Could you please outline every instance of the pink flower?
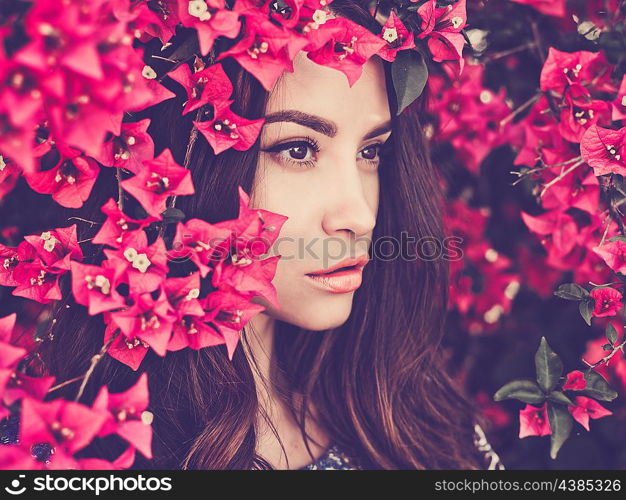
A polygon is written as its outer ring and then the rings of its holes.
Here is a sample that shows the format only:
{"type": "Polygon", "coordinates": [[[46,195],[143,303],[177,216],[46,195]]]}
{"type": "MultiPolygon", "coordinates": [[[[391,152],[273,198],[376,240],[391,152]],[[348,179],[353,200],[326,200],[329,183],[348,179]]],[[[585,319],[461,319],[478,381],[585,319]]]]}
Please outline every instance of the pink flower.
{"type": "Polygon", "coordinates": [[[101,312],[119,308],[125,305],[124,299],[115,288],[123,281],[121,279],[124,273],[124,265],[118,261],[105,260],[101,266],[82,264],[75,262],[71,262],[72,284],[72,292],[76,303],[87,306],[90,316],[101,312]]]}
{"type": "Polygon", "coordinates": [[[36,259],[30,262],[23,262],[18,264],[14,271],[13,276],[18,283],[17,287],[13,290],[12,294],[42,303],[47,304],[54,300],[59,300],[62,298],[61,291],[59,287],[59,278],[66,271],[48,267],[40,259],[36,259]]]}
{"type": "Polygon", "coordinates": [[[132,10],[129,13],[126,3],[127,0],[115,0],[123,4],[120,9],[113,8],[115,16],[119,19],[128,19],[129,23],[129,32],[135,32],[138,30],[142,34],[138,37],[143,43],[154,38],[159,38],[162,44],[165,44],[175,35],[176,27],[180,22],[177,11],[179,2],[176,0],[163,0],[159,3],[157,8],[153,10],[145,3],[135,4],[132,10]]]}
{"type": "Polygon", "coordinates": [[[545,402],[541,407],[537,407],[527,404],[523,410],[520,410],[519,416],[520,422],[519,438],[521,439],[530,436],[543,436],[552,434],[547,414],[547,406],[545,402]]]}
{"type": "Polygon", "coordinates": [[[146,342],[137,337],[130,339],[125,337],[115,323],[109,322],[105,330],[104,339],[105,344],[111,340],[113,335],[117,335],[112,341],[107,351],[108,355],[126,365],[135,371],[139,368],[150,347],[146,342]]]}
{"type": "Polygon", "coordinates": [[[227,101],[221,105],[214,108],[214,115],[211,120],[203,121],[193,121],[194,124],[207,140],[213,149],[216,155],[230,148],[241,151],[249,149],[256,141],[263,125],[264,119],[249,120],[239,116],[230,110],[230,105],[233,101],[227,101]]]}
{"type": "Polygon", "coordinates": [[[182,114],[195,110],[207,104],[216,105],[221,105],[226,102],[231,95],[233,90],[230,80],[224,71],[222,65],[218,63],[192,73],[188,65],[183,64],[174,70],[169,72],[168,75],[184,87],[188,97],[188,99],[182,114]]]}
{"type": "Polygon", "coordinates": [[[523,212],[520,214],[524,222],[531,231],[542,236],[541,242],[548,252],[548,260],[556,262],[560,260],[575,248],[578,230],[575,220],[568,214],[558,209],[536,216],[532,216],[523,212]]]}
{"type": "Polygon", "coordinates": [[[566,17],[566,5],[565,0],[510,0],[518,3],[528,5],[534,8],[538,11],[544,14],[557,17],[566,17]]]}
{"type": "Polygon", "coordinates": [[[564,139],[573,143],[579,143],[582,137],[588,128],[598,122],[606,123],[608,120],[610,109],[609,103],[601,100],[585,99],[577,100],[567,95],[563,102],[558,130],[564,139]]]}
{"type": "Polygon", "coordinates": [[[603,287],[599,288],[594,288],[589,295],[595,299],[595,306],[591,316],[598,317],[613,316],[617,315],[623,306],[622,299],[622,294],[617,290],[611,287],[603,287]]]}
{"type": "MultiPolygon", "coordinates": [[[[284,0],[280,2],[276,2],[272,0],[263,0],[259,2],[252,0],[239,0],[234,8],[244,16],[253,16],[259,13],[286,28],[302,28],[307,22],[311,20],[311,14],[318,9],[324,9],[318,0],[284,0]]],[[[325,5],[331,4],[326,2],[325,5]]]]}
{"type": "Polygon", "coordinates": [[[103,145],[101,153],[93,157],[103,165],[111,167],[124,168],[135,173],[143,168],[143,162],[154,159],[154,144],[150,135],[147,131],[150,124],[149,118],[132,123],[123,123],[121,127],[121,136],[113,136],[103,145]]]}
{"type": "Polygon", "coordinates": [[[415,46],[413,33],[409,32],[395,12],[392,10],[390,15],[382,29],[380,34],[381,38],[387,42],[387,45],[381,48],[378,53],[380,57],[388,61],[394,61],[399,50],[413,49],[415,46]]]}
{"type": "Polygon", "coordinates": [[[337,69],[345,74],[351,87],[358,80],[362,73],[363,65],[374,55],[387,46],[387,42],[373,34],[364,27],[346,18],[332,18],[315,30],[311,31],[310,38],[314,46],[308,53],[308,58],[319,64],[337,69]]]}
{"type": "Polygon", "coordinates": [[[87,446],[97,434],[106,420],[106,416],[101,413],[79,403],[60,400],[55,400],[48,403],[39,402],[30,398],[23,398],[21,409],[21,419],[19,431],[19,442],[23,447],[44,444],[50,445],[54,451],[50,454],[48,467],[54,469],[75,468],[75,461],[73,455],[87,446]]]}
{"type": "Polygon", "coordinates": [[[236,45],[218,56],[218,60],[231,56],[245,69],[254,75],[267,91],[271,91],[276,81],[284,71],[293,71],[293,60],[297,52],[307,45],[307,39],[293,31],[288,30],[276,25],[267,18],[258,14],[245,16],[244,36],[236,45]]]}
{"type": "MultiPolygon", "coordinates": [[[[12,377],[15,377],[15,369],[17,365],[24,357],[27,353],[26,349],[11,344],[11,336],[15,323],[16,313],[0,318],[0,398],[4,398],[7,385],[10,384],[12,377]]],[[[4,407],[0,405],[0,419],[9,415],[9,411],[4,407]]]]}
{"type": "Polygon", "coordinates": [[[111,198],[101,207],[101,211],[107,215],[107,217],[100,229],[91,241],[95,244],[104,244],[116,248],[123,246],[125,240],[133,233],[146,227],[151,223],[160,219],[160,217],[148,216],[147,218],[138,220],[129,217],[120,210],[115,200],[111,198]]]}
{"type": "Polygon", "coordinates": [[[17,248],[4,246],[0,244],[0,257],[2,264],[0,267],[0,285],[9,287],[17,286],[21,283],[16,279],[15,274],[17,267],[20,263],[34,260],[37,256],[34,248],[27,241],[22,241],[17,248]]]}
{"type": "Polygon", "coordinates": [[[278,237],[281,229],[288,217],[280,214],[257,208],[250,206],[250,197],[241,186],[238,186],[239,204],[239,213],[237,218],[216,223],[215,226],[219,228],[229,228],[233,233],[234,238],[232,242],[238,251],[244,251],[251,252],[252,257],[258,257],[268,252],[271,246],[278,237]]]}
{"type": "Polygon", "coordinates": [[[200,0],[184,1],[178,0],[178,16],[183,26],[197,29],[201,53],[204,57],[209,53],[215,39],[220,36],[233,39],[236,38],[240,31],[241,25],[238,12],[225,9],[225,0],[208,0],[204,1],[200,0]]]}
{"type": "Polygon", "coordinates": [[[143,372],[134,386],[123,392],[110,394],[106,386],[102,387],[93,404],[93,409],[101,411],[107,418],[98,435],[105,436],[115,433],[124,439],[147,458],[152,459],[151,443],[152,439],[152,429],[149,423],[151,415],[147,410],[149,403],[148,380],[147,373],[143,372]]]}
{"type": "Polygon", "coordinates": [[[219,291],[208,294],[204,302],[204,307],[209,317],[213,317],[212,323],[217,327],[223,338],[223,342],[226,346],[229,359],[231,359],[240,339],[240,331],[249,321],[253,317],[265,309],[265,307],[261,305],[253,303],[248,298],[231,291],[219,291]]]}
{"type": "Polygon", "coordinates": [[[120,183],[123,189],[135,197],[149,214],[160,219],[160,214],[165,211],[167,198],[173,195],[190,195],[194,193],[194,188],[192,183],[190,171],[177,164],[173,158],[169,149],[165,149],[156,159],[143,162],[143,168],[137,172],[135,176],[120,183]]]}
{"type": "Polygon", "coordinates": [[[228,254],[228,250],[222,250],[220,244],[225,241],[229,241],[231,236],[231,230],[227,228],[220,228],[205,221],[198,219],[191,219],[186,222],[178,224],[176,234],[174,238],[173,245],[176,254],[170,253],[173,257],[189,257],[200,270],[200,275],[205,278],[217,260],[226,258],[228,254]]]}
{"type": "Polygon", "coordinates": [[[62,206],[69,208],[80,208],[88,198],[99,174],[100,169],[96,161],[83,155],[76,149],[57,144],[56,146],[60,156],[58,161],[52,169],[25,174],[26,179],[31,188],[37,192],[45,194],[51,194],[53,199],[62,206]]]}
{"type": "Polygon", "coordinates": [[[581,140],[581,153],[583,158],[594,170],[596,176],[606,175],[612,173],[618,173],[623,175],[626,171],[626,127],[617,130],[607,129],[593,125],[586,131],[581,140]]]}
{"type": "Polygon", "coordinates": [[[568,409],[572,415],[574,419],[578,422],[588,431],[590,430],[589,425],[589,418],[596,419],[614,414],[612,412],[603,407],[594,399],[582,396],[577,396],[575,399],[576,406],[568,405],[568,409]]]}
{"type": "Polygon", "coordinates": [[[601,52],[595,53],[584,51],[569,53],[560,51],[551,47],[540,76],[540,89],[545,92],[552,91],[561,95],[568,91],[575,97],[590,95],[587,87],[593,83],[594,88],[600,90],[611,91],[610,78],[610,71],[606,71],[608,63],[601,52]],[[597,77],[604,74],[605,76],[597,77]]]}
{"type": "MultiPolygon", "coordinates": [[[[552,185],[550,189],[546,191],[542,199],[543,208],[550,210],[559,208],[566,209],[570,207],[574,207],[592,214],[596,213],[599,206],[599,197],[600,189],[598,180],[591,168],[582,166],[552,185]]],[[[548,182],[557,177],[558,173],[550,171],[549,175],[545,172],[545,181],[548,182]]]]}
{"type": "Polygon", "coordinates": [[[7,158],[3,158],[0,154],[0,201],[9,193],[13,190],[21,174],[21,168],[19,167],[12,161],[7,158]]]}
{"type": "Polygon", "coordinates": [[[30,235],[23,237],[35,250],[45,265],[52,269],[70,271],[70,260],[82,261],[83,257],[83,253],[77,240],[76,224],[68,227],[55,229],[43,232],[38,235],[30,235]]]}
{"type": "Polygon", "coordinates": [[[3,401],[6,406],[12,405],[18,400],[28,396],[37,400],[43,400],[55,381],[55,377],[51,376],[28,376],[16,369],[11,375],[5,388],[5,392],[3,396],[3,401]]]}
{"type": "Polygon", "coordinates": [[[124,247],[115,250],[105,249],[103,251],[109,261],[116,260],[119,264],[117,269],[123,269],[129,285],[129,293],[132,295],[152,292],[158,288],[165,278],[168,271],[166,247],[162,238],[158,237],[152,244],[148,246],[146,233],[142,230],[137,230],[127,235],[124,247]]]}
{"type": "Polygon", "coordinates": [[[615,272],[626,273],[626,244],[622,241],[617,240],[610,242],[606,242],[601,246],[592,247],[592,250],[603,259],[606,264],[615,272]]]}
{"type": "Polygon", "coordinates": [[[205,312],[203,304],[199,298],[200,290],[200,275],[196,272],[187,277],[181,278],[171,278],[166,281],[164,286],[168,300],[172,304],[177,318],[174,325],[172,336],[168,345],[168,350],[175,351],[188,347],[196,349],[223,344],[224,340],[218,329],[210,323],[219,311],[205,312]]]}
{"type": "Polygon", "coordinates": [[[278,301],[275,288],[271,282],[275,275],[276,269],[280,256],[274,256],[261,260],[253,259],[248,262],[248,258],[245,256],[239,256],[236,264],[232,260],[228,262],[220,262],[216,266],[212,281],[213,286],[217,287],[224,290],[228,290],[239,293],[250,298],[259,295],[265,298],[271,304],[278,309],[280,309],[280,305],[278,301]]]}
{"type": "Polygon", "coordinates": [[[563,386],[563,390],[580,390],[585,389],[586,385],[586,381],[583,372],[578,370],[574,370],[567,374],[566,381],[563,386]]]}
{"type": "Polygon", "coordinates": [[[416,11],[422,20],[421,27],[422,31],[417,38],[428,38],[428,46],[434,61],[440,62],[448,60],[459,61],[459,70],[462,70],[464,62],[462,56],[462,52],[465,42],[464,38],[461,32],[466,26],[467,22],[466,5],[466,0],[460,0],[454,4],[440,8],[436,7],[436,0],[429,0],[416,11]]]}
{"type": "Polygon", "coordinates": [[[121,330],[127,342],[132,343],[137,339],[146,343],[160,356],[165,356],[173,325],[176,318],[174,310],[167,300],[165,293],[162,291],[157,299],[153,299],[150,293],[144,293],[140,295],[135,295],[133,305],[122,311],[108,313],[106,320],[121,330]]]}

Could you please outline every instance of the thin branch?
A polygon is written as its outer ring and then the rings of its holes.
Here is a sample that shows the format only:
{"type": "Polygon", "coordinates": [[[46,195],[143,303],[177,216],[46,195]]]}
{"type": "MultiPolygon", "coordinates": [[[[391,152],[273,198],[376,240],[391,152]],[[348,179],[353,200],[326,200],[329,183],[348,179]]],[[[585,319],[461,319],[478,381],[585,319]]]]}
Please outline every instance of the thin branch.
{"type": "MultiPolygon", "coordinates": [[[[185,169],[189,169],[193,148],[198,137],[198,128],[193,124],[186,150],[185,155],[183,166],[185,169]]],[[[173,195],[168,199],[167,204],[168,208],[173,208],[175,205],[177,197],[176,195],[173,195]]],[[[159,238],[163,237],[165,230],[165,224],[161,223],[158,236],[159,238]]],[[[196,121],[199,121],[203,113],[202,108],[200,108],[196,113],[196,121]]]]}
{"type": "Polygon", "coordinates": [[[479,59],[483,62],[487,63],[527,50],[533,48],[537,45],[535,41],[530,41],[524,44],[510,49],[492,53],[486,55],[479,59]]]}
{"type": "Polygon", "coordinates": [[[179,62],[176,60],[161,56],[155,55],[151,55],[152,59],[153,58],[164,60],[175,64],[179,62]]]}
{"type": "Polygon", "coordinates": [[[73,219],[88,223],[93,227],[93,225],[100,225],[103,223],[93,221],[79,217],[73,216],[67,218],[68,221],[72,219],[73,219]]]}
{"type": "Polygon", "coordinates": [[[123,196],[123,192],[121,184],[122,180],[121,175],[121,170],[120,168],[116,168],[116,176],[118,188],[118,198],[117,202],[119,210],[123,212],[124,206],[123,196]]]}
{"type": "Polygon", "coordinates": [[[72,379],[70,379],[62,383],[56,385],[52,387],[48,390],[48,394],[49,393],[53,392],[65,386],[80,380],[84,378],[85,375],[81,375],[72,379]]]}
{"type": "Polygon", "coordinates": [[[600,246],[601,247],[603,245],[609,229],[611,220],[611,216],[609,213],[606,218],[606,225],[600,242],[598,246],[600,246]]]}
{"type": "Polygon", "coordinates": [[[91,358],[91,363],[87,371],[83,377],[82,383],[74,400],[75,402],[79,401],[89,380],[93,373],[96,367],[100,361],[104,356],[106,352],[115,339],[119,336],[121,330],[117,330],[111,337],[102,347],[98,353],[91,358]]]}
{"type": "Polygon", "coordinates": [[[541,198],[549,188],[558,182],[570,173],[580,166],[584,164],[584,161],[580,160],[552,180],[544,186],[539,196],[541,198]]]}
{"type": "Polygon", "coordinates": [[[536,51],[542,63],[545,62],[546,54],[545,50],[538,27],[536,20],[532,19],[530,22],[531,27],[535,44],[536,51]]]}
{"type": "Polygon", "coordinates": [[[519,106],[503,119],[499,122],[499,126],[502,127],[512,120],[518,115],[526,109],[532,105],[541,97],[542,93],[538,93],[519,106]]]}
{"type": "Polygon", "coordinates": [[[590,363],[583,358],[583,362],[588,365],[588,372],[600,365],[604,363],[608,363],[609,360],[615,355],[618,350],[624,352],[623,349],[626,344],[626,339],[622,343],[617,346],[612,346],[613,350],[609,354],[605,356],[597,362],[593,364],[590,363]]]}

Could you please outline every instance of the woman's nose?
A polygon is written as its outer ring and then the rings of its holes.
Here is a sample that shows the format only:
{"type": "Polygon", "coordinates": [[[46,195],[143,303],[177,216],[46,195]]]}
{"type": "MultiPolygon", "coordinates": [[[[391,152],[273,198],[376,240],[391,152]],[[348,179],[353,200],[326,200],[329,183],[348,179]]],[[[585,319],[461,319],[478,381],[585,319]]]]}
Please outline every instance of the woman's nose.
{"type": "Polygon", "coordinates": [[[326,234],[333,236],[342,231],[348,231],[358,237],[366,235],[372,231],[376,222],[376,214],[378,199],[378,183],[370,179],[364,179],[356,166],[352,165],[350,169],[344,169],[341,175],[337,174],[336,178],[326,186],[324,195],[325,209],[322,225],[326,234]]]}

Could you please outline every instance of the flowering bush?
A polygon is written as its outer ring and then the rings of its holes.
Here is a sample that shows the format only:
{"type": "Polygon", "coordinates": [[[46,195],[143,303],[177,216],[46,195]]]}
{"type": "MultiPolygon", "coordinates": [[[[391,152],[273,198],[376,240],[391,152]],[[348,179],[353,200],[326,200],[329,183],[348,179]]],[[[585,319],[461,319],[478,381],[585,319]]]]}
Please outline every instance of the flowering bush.
{"type": "Polygon", "coordinates": [[[624,466],[626,454],[613,440],[623,435],[625,344],[622,334],[625,231],[621,206],[624,201],[624,133],[626,69],[623,2],[514,0],[505,2],[481,1],[469,5],[467,34],[473,50],[465,50],[465,70],[460,77],[445,71],[431,77],[431,122],[427,130],[434,144],[433,159],[444,173],[449,196],[447,222],[449,231],[463,238],[463,258],[452,263],[449,358],[458,362],[465,353],[463,379],[477,390],[479,404],[490,418],[505,465],[547,466],[544,440],[524,440],[529,436],[550,436],[549,458],[564,466],[624,466]],[[610,419],[590,425],[589,420],[611,415],[610,419]],[[565,459],[559,451],[563,445],[571,451],[565,459]],[[502,409],[509,415],[519,414],[519,418],[503,418],[502,409]],[[576,312],[569,304],[578,303],[576,312]]]}
{"type": "Polygon", "coordinates": [[[287,217],[250,207],[248,193],[238,187],[239,217],[215,223],[187,218],[175,205],[176,198],[196,193],[187,164],[178,164],[169,150],[156,151],[148,119],[134,119],[133,114],[181,94],[187,98],[181,113],[194,113],[192,141],[205,139],[217,155],[228,149],[245,150],[257,141],[264,119],[248,120],[232,111],[233,86],[220,62],[231,57],[269,90],[302,49],[313,61],[342,71],[351,85],[359,78],[364,63],[375,54],[390,62],[398,113],[411,104],[427,84],[431,98],[425,130],[448,193],[445,221],[449,232],[462,238],[462,258],[452,261],[446,354],[498,433],[495,443],[508,466],[562,461],[561,446],[598,450],[577,458],[579,464],[625,465],[626,455],[620,448],[626,378],[622,317],[626,235],[621,206],[625,200],[626,140],[626,43],[623,1],[514,0],[431,0],[372,2],[372,14],[384,16],[380,34],[330,14],[326,0],[282,0],[269,2],[209,0],[114,1],[38,0],[0,3],[0,261],[0,417],[20,420],[17,441],[0,448],[1,468],[130,468],[137,452],[151,459],[151,417],[146,373],[130,389],[116,394],[103,386],[92,404],[80,403],[85,386],[100,360],[107,355],[138,371],[149,349],[159,356],[183,349],[222,346],[232,358],[241,330],[263,308],[252,301],[260,295],[279,308],[272,280],[279,257],[266,257],[287,217]],[[49,306],[63,299],[60,279],[70,279],[72,299],[106,324],[102,346],[82,378],[59,382],[37,364],[38,350],[53,321],[49,306]],[[114,169],[120,193],[101,204],[102,222],[59,219],[60,209],[79,209],[96,193],[97,179],[114,169]],[[116,434],[128,446],[112,461],[88,456],[91,441],[116,434]],[[85,254],[78,224],[100,224],[90,244],[102,247],[101,261],[85,254]],[[53,397],[56,389],[71,383],[78,385],[73,401],[53,397]],[[194,269],[182,277],[174,273],[179,256],[191,263],[194,269]],[[550,454],[537,442],[519,438],[550,435],[550,454]]]}

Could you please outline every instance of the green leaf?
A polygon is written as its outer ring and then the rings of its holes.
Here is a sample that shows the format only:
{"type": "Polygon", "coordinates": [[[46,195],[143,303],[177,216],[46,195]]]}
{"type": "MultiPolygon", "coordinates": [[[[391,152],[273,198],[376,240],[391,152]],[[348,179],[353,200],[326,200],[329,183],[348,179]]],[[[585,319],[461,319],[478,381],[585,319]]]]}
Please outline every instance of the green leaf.
{"type": "Polygon", "coordinates": [[[561,284],[558,288],[553,294],[564,299],[571,300],[580,300],[590,295],[586,289],[575,283],[568,283],[566,284],[561,284]]]}
{"type": "Polygon", "coordinates": [[[615,236],[610,238],[606,241],[611,242],[617,241],[626,242],[626,236],[618,235],[620,236],[615,236]]]}
{"type": "Polygon", "coordinates": [[[184,220],[186,216],[183,211],[177,208],[173,207],[168,207],[165,211],[161,213],[163,219],[163,223],[167,224],[177,222],[184,220]]]}
{"type": "Polygon", "coordinates": [[[613,348],[612,344],[608,343],[607,343],[602,346],[602,347],[604,351],[612,351],[613,349],[613,348]]]}
{"type": "Polygon", "coordinates": [[[626,51],[626,41],[624,38],[623,34],[616,31],[605,31],[600,34],[598,40],[599,44],[611,64],[618,64],[623,58],[626,51]]]}
{"type": "Polygon", "coordinates": [[[548,395],[548,399],[553,402],[563,404],[574,405],[576,404],[570,400],[563,392],[559,391],[553,391],[548,395]]]}
{"type": "Polygon", "coordinates": [[[535,355],[535,362],[537,382],[541,388],[545,393],[549,393],[557,384],[562,374],[563,369],[563,365],[558,355],[552,350],[543,336],[539,347],[535,355]]]}
{"type": "Polygon", "coordinates": [[[616,343],[617,337],[617,332],[615,328],[612,323],[609,323],[606,328],[605,331],[605,335],[608,341],[612,344],[616,343]]]}
{"type": "Polygon", "coordinates": [[[183,41],[179,41],[174,46],[178,47],[168,56],[168,59],[176,61],[179,63],[190,59],[195,54],[200,52],[199,42],[198,40],[197,33],[193,32],[189,32],[184,35],[185,37],[183,41]]]}
{"type": "Polygon", "coordinates": [[[617,392],[610,388],[606,380],[601,375],[594,371],[585,373],[586,387],[582,390],[576,392],[579,394],[588,396],[601,401],[611,401],[618,396],[617,392]]]}
{"type": "Polygon", "coordinates": [[[573,419],[567,408],[561,405],[550,402],[548,402],[547,407],[548,418],[551,430],[551,444],[550,455],[552,459],[555,459],[562,445],[568,438],[571,432],[573,425],[573,419]]]}
{"type": "Polygon", "coordinates": [[[545,401],[545,396],[535,381],[527,379],[517,379],[519,380],[514,380],[502,386],[493,396],[494,401],[500,401],[506,399],[516,399],[529,404],[539,404],[545,401]]]}
{"type": "Polygon", "coordinates": [[[579,303],[579,311],[581,315],[589,327],[591,325],[591,320],[593,311],[595,306],[595,300],[590,297],[588,299],[584,300],[579,303]]]}
{"type": "Polygon", "coordinates": [[[422,56],[417,50],[401,50],[397,55],[391,66],[392,79],[397,99],[397,113],[398,115],[410,104],[421,95],[426,84],[428,76],[428,69],[422,56]]]}

